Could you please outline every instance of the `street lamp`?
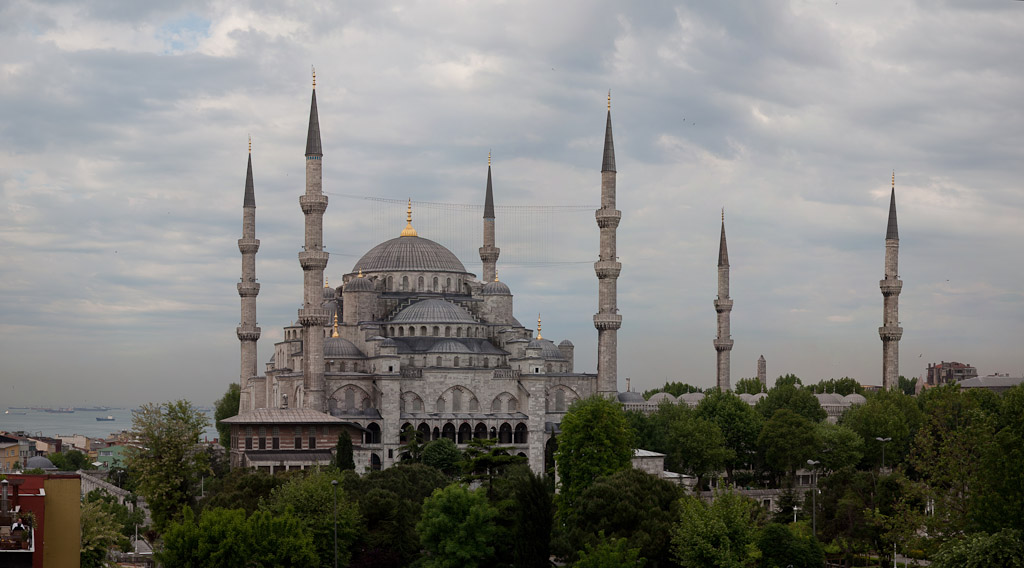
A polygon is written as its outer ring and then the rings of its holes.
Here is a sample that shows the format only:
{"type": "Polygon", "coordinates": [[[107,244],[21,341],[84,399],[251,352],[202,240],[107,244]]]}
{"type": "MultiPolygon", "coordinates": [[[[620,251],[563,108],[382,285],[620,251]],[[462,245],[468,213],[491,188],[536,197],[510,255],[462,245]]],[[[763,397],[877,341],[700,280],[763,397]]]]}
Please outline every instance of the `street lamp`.
{"type": "Polygon", "coordinates": [[[812,469],[812,533],[816,538],[816,494],[817,490],[816,485],[816,466],[820,464],[819,461],[808,459],[807,463],[812,469]]]}
{"type": "Polygon", "coordinates": [[[333,514],[334,518],[334,568],[337,568],[338,553],[337,544],[337,496],[338,480],[332,480],[333,491],[334,495],[334,510],[333,514]]]}
{"type": "Polygon", "coordinates": [[[876,437],[875,439],[880,442],[881,442],[882,446],[882,461],[881,470],[884,471],[885,459],[885,444],[890,441],[891,441],[891,437],[876,437]]]}

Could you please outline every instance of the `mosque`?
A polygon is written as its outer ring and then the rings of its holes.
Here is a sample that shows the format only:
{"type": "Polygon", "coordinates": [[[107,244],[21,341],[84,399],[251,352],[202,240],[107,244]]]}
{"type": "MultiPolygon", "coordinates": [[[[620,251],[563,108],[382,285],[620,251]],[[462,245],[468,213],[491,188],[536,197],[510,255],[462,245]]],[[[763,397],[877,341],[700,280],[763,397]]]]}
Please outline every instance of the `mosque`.
{"type": "MultiPolygon", "coordinates": [[[[330,256],[324,249],[323,218],[329,202],[322,188],[323,157],[314,78],[305,153],[306,183],[298,202],[305,218],[303,250],[297,254],[303,274],[303,303],[295,323],[286,327],[261,375],[257,367],[256,299],[260,288],[256,278],[256,207],[250,146],[243,201],[243,231],[238,243],[243,269],[237,287],[241,300],[241,321],[236,331],[241,346],[240,413],[223,421],[231,426],[230,453],[232,467],[251,467],[271,472],[329,463],[340,434],[352,437],[357,472],[385,468],[399,461],[402,447],[413,434],[425,441],[447,438],[461,446],[476,438],[493,438],[527,460],[534,472],[550,468],[552,443],[564,415],[573,401],[595,395],[617,398],[628,410],[651,411],[657,406],[631,390],[617,391],[617,331],[623,322],[617,306],[617,281],[621,268],[616,252],[616,231],[622,215],[616,208],[616,170],[609,97],[601,168],[600,207],[594,214],[599,231],[596,272],[598,312],[592,318],[598,333],[597,374],[575,372],[573,344],[567,340],[556,343],[542,336],[540,318],[535,332],[516,320],[511,289],[498,279],[494,197],[489,159],[484,198],[480,280],[445,246],[418,234],[413,224],[411,199],[404,228],[399,235],[368,250],[343,277],[341,286],[330,287],[323,276],[330,256]]],[[[885,279],[880,282],[885,304],[882,328],[884,388],[892,388],[898,375],[898,342],[903,331],[898,325],[898,238],[893,186],[886,239],[885,279]]],[[[718,262],[717,335],[715,339],[717,388],[730,390],[730,327],[729,264],[723,213],[718,262]]],[[[846,408],[863,400],[826,399],[821,401],[833,420],[846,408]]],[[[764,356],[758,362],[758,378],[766,382],[764,356]]]]}

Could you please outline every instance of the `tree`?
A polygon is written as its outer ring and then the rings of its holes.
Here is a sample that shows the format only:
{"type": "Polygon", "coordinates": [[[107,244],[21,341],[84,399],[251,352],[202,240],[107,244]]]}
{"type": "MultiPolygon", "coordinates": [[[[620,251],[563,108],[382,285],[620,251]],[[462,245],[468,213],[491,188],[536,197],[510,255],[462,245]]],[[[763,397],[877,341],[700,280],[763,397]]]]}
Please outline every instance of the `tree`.
{"type": "Polygon", "coordinates": [[[87,455],[80,451],[73,449],[51,454],[47,457],[59,471],[76,471],[82,469],[96,469],[89,461],[87,455]]]}
{"type": "Polygon", "coordinates": [[[654,567],[671,565],[671,557],[669,536],[673,524],[679,517],[679,502],[682,492],[678,485],[633,468],[622,470],[597,480],[583,492],[567,523],[570,548],[577,551],[596,544],[606,535],[613,539],[626,539],[628,549],[635,549],[654,567]]]}
{"type": "Polygon", "coordinates": [[[721,471],[727,463],[735,458],[735,453],[726,446],[726,439],[718,425],[711,421],[700,417],[696,411],[686,408],[686,412],[681,413],[677,419],[670,423],[668,434],[668,449],[665,467],[695,476],[697,480],[697,487],[702,488],[709,475],[721,471]]]}
{"type": "Polygon", "coordinates": [[[339,435],[336,447],[336,452],[334,458],[336,468],[341,471],[350,470],[354,470],[355,466],[351,436],[343,430],[339,435]]]}
{"type": "Polygon", "coordinates": [[[935,556],[931,565],[936,568],[986,568],[998,566],[1004,568],[1024,568],[1024,535],[1018,530],[1004,529],[994,534],[976,533],[944,543],[935,556]]]}
{"type": "Polygon", "coordinates": [[[509,448],[497,446],[497,439],[476,438],[470,441],[464,453],[464,481],[487,479],[487,497],[492,498],[493,483],[494,477],[503,473],[510,465],[525,463],[528,458],[509,454],[509,448]]]}
{"type": "MultiPolygon", "coordinates": [[[[813,422],[820,422],[826,418],[827,414],[811,391],[786,382],[785,377],[780,377],[775,387],[770,390],[767,395],[756,403],[755,408],[765,420],[769,420],[777,410],[785,408],[813,422]]],[[[798,378],[792,377],[798,382],[798,378]]]]}
{"type": "Polygon", "coordinates": [[[197,522],[192,511],[187,508],[181,520],[170,524],[164,536],[164,546],[155,555],[163,566],[217,568],[248,568],[252,567],[333,565],[317,557],[311,534],[306,530],[301,521],[288,512],[273,514],[263,511],[257,511],[247,517],[245,511],[238,509],[213,508],[204,511],[197,522]]]}
{"type": "Polygon", "coordinates": [[[690,384],[674,381],[676,382],[669,382],[667,381],[663,387],[649,390],[643,392],[642,395],[644,399],[648,399],[653,395],[659,392],[665,392],[671,394],[675,397],[678,397],[683,394],[698,392],[701,392],[701,389],[690,384]]]}
{"type": "Polygon", "coordinates": [[[876,468],[881,466],[882,448],[884,443],[886,464],[892,466],[902,463],[909,452],[912,441],[922,421],[922,413],[915,399],[895,390],[869,393],[864,404],[854,406],[845,412],[839,423],[852,429],[864,440],[862,468],[876,468]],[[880,442],[878,438],[889,438],[890,442],[880,442]]]}
{"type": "Polygon", "coordinates": [[[742,378],[738,380],[734,386],[733,392],[736,394],[757,394],[763,392],[767,392],[767,387],[761,383],[759,379],[755,377],[756,378],[742,378]]]}
{"type": "Polygon", "coordinates": [[[710,567],[739,568],[750,565],[758,554],[754,541],[756,534],[757,516],[761,508],[752,500],[734,492],[719,492],[709,505],[695,497],[687,496],[680,501],[680,519],[671,532],[672,551],[675,561],[684,568],[701,568],[710,567]]]}
{"type": "Polygon", "coordinates": [[[808,459],[815,457],[820,443],[814,423],[786,408],[780,408],[765,425],[758,439],[758,444],[763,452],[766,463],[775,473],[788,472],[794,476],[797,469],[803,467],[808,459]]]}
{"type": "Polygon", "coordinates": [[[984,513],[977,516],[975,521],[979,528],[988,532],[995,532],[1006,527],[1024,531],[1024,385],[1019,385],[1003,393],[997,414],[993,442],[985,447],[979,473],[981,483],[977,490],[978,506],[976,510],[984,513]]]}
{"type": "Polygon", "coordinates": [[[833,378],[827,380],[823,380],[816,384],[811,386],[814,393],[834,393],[843,396],[855,393],[862,394],[864,389],[856,380],[849,377],[844,377],[838,380],[833,378]]]}
{"type": "Polygon", "coordinates": [[[303,525],[312,537],[321,566],[333,566],[334,550],[334,515],[335,491],[337,495],[337,533],[340,564],[347,566],[360,523],[357,507],[347,499],[342,487],[335,488],[331,483],[339,477],[314,468],[302,476],[296,476],[272,491],[270,497],[261,503],[260,509],[276,515],[282,515],[290,511],[303,525]]]}
{"type": "Polygon", "coordinates": [[[549,484],[546,476],[535,474],[525,464],[511,467],[507,480],[511,490],[511,511],[512,525],[509,537],[513,545],[513,564],[518,568],[546,568],[550,566],[550,543],[553,524],[553,488],[549,484]]]}
{"type": "Polygon", "coordinates": [[[696,415],[717,425],[725,438],[725,446],[731,453],[724,463],[729,482],[733,482],[733,470],[743,468],[749,468],[757,448],[757,440],[763,425],[763,419],[752,407],[733,393],[713,389],[707,392],[696,408],[696,415]]]}
{"type": "Polygon", "coordinates": [[[82,503],[80,517],[81,537],[80,560],[82,568],[98,568],[106,565],[105,561],[108,550],[119,541],[121,537],[118,524],[113,515],[103,510],[101,501],[89,501],[82,503]]]}
{"type": "Polygon", "coordinates": [[[793,386],[798,387],[803,385],[802,380],[795,375],[790,373],[791,374],[782,375],[777,378],[774,385],[774,388],[777,388],[785,386],[793,386]]]}
{"type": "Polygon", "coordinates": [[[97,502],[100,510],[112,518],[122,537],[116,542],[124,551],[130,544],[129,538],[133,535],[137,526],[145,526],[145,515],[141,508],[132,509],[119,503],[115,497],[99,489],[91,490],[84,498],[83,504],[97,502]]]}
{"type": "Polygon", "coordinates": [[[461,469],[463,457],[461,452],[453,441],[447,438],[440,438],[440,439],[432,441],[425,446],[422,455],[422,463],[435,468],[450,476],[455,476],[461,469]]]}
{"type": "Polygon", "coordinates": [[[816,539],[806,530],[806,534],[799,529],[807,526],[793,525],[788,527],[780,524],[770,523],[762,528],[756,544],[762,555],[760,565],[764,568],[817,568],[825,565],[825,557],[823,549],[816,539]]]}
{"type": "Polygon", "coordinates": [[[275,476],[267,472],[241,468],[237,468],[229,471],[226,475],[213,477],[205,479],[205,497],[198,502],[196,512],[201,513],[204,509],[217,508],[240,508],[245,510],[246,514],[251,514],[259,508],[260,501],[269,498],[273,490],[283,484],[286,480],[281,476],[275,476]]]}
{"type": "Polygon", "coordinates": [[[853,430],[845,426],[823,422],[816,425],[817,436],[821,444],[816,456],[812,458],[820,462],[820,469],[824,471],[835,471],[848,467],[855,467],[863,458],[864,440],[853,430]]]}
{"type": "Polygon", "coordinates": [[[226,449],[230,449],[230,425],[222,423],[223,420],[237,415],[239,411],[240,399],[240,385],[237,383],[231,383],[223,396],[215,402],[214,409],[214,413],[215,425],[218,432],[220,444],[226,449]]]}
{"type": "Polygon", "coordinates": [[[200,476],[209,473],[208,456],[198,444],[201,433],[208,424],[207,418],[186,400],[158,404],[147,403],[133,413],[133,435],[139,444],[132,447],[127,459],[127,467],[137,482],[138,492],[146,498],[155,529],[159,532],[188,505],[193,504],[200,482],[200,476]]]}
{"type": "Polygon", "coordinates": [[[597,478],[631,467],[633,435],[627,424],[623,411],[618,403],[599,395],[574,402],[562,421],[555,458],[561,482],[561,491],[557,498],[560,516],[574,505],[577,498],[597,478]]]}
{"type": "Polygon", "coordinates": [[[490,504],[481,491],[471,491],[459,483],[435,491],[423,504],[422,517],[417,527],[421,543],[428,553],[421,564],[427,568],[474,568],[478,566],[488,566],[494,553],[495,519],[497,512],[490,504]]]}
{"type": "Polygon", "coordinates": [[[897,389],[904,394],[910,396],[914,396],[916,393],[916,387],[918,380],[917,378],[908,379],[901,375],[898,378],[897,389]]]}
{"type": "Polygon", "coordinates": [[[571,567],[576,568],[609,568],[634,567],[639,568],[645,566],[645,560],[639,556],[641,551],[636,548],[630,548],[628,539],[606,539],[603,532],[598,534],[595,545],[588,543],[584,549],[579,552],[579,558],[571,567]]]}
{"type": "Polygon", "coordinates": [[[405,426],[401,433],[401,438],[404,442],[398,451],[399,458],[401,462],[420,463],[422,459],[422,453],[424,449],[424,443],[423,434],[410,424],[405,426]]]}

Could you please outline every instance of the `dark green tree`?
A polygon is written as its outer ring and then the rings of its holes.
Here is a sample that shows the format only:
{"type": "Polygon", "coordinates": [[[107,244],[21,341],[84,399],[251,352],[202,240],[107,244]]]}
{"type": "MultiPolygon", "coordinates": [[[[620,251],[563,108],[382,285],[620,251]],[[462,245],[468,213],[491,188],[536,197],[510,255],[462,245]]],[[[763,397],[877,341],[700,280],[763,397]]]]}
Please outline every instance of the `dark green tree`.
{"type": "Polygon", "coordinates": [[[795,477],[796,470],[805,466],[808,459],[817,457],[820,441],[815,423],[786,408],[780,408],[766,423],[759,437],[758,442],[766,463],[776,476],[785,472],[795,477]]]}
{"type": "Polygon", "coordinates": [[[403,444],[398,450],[399,460],[402,462],[415,463],[420,463],[422,459],[422,455],[425,441],[422,433],[417,430],[410,424],[405,427],[401,433],[401,437],[403,444]]]}
{"type": "Polygon", "coordinates": [[[995,420],[996,432],[991,443],[984,450],[979,472],[981,484],[977,489],[977,511],[983,513],[976,516],[975,522],[978,527],[988,532],[994,532],[1006,528],[1024,531],[1024,385],[1018,385],[1003,394],[995,420]]]}
{"type": "Polygon", "coordinates": [[[755,377],[756,378],[742,378],[737,381],[732,391],[737,394],[757,394],[763,392],[767,392],[767,387],[761,383],[759,379],[755,377]]]}
{"type": "Polygon", "coordinates": [[[820,462],[819,469],[824,472],[836,471],[848,467],[854,467],[861,462],[864,454],[864,439],[854,431],[846,426],[823,422],[816,425],[817,436],[821,444],[815,456],[808,458],[820,462]]]}
{"type": "Polygon", "coordinates": [[[353,446],[351,437],[348,433],[343,431],[339,435],[336,447],[336,452],[334,458],[335,466],[339,471],[351,470],[355,470],[355,465],[353,453],[353,446]]]}
{"type": "Polygon", "coordinates": [[[595,543],[588,543],[585,548],[578,553],[579,559],[572,564],[572,568],[614,568],[631,567],[640,568],[647,565],[645,559],[641,558],[639,549],[630,547],[628,539],[607,539],[604,534],[600,533],[595,543]]]}
{"type": "Polygon", "coordinates": [[[481,491],[471,491],[460,484],[453,484],[435,491],[433,495],[424,501],[421,519],[417,526],[421,543],[428,554],[421,560],[424,568],[474,568],[480,566],[490,566],[494,554],[495,518],[498,513],[481,491]]]}
{"type": "Polygon", "coordinates": [[[492,498],[494,476],[503,474],[509,466],[526,462],[527,458],[510,454],[508,447],[497,446],[497,439],[475,438],[469,442],[464,453],[463,469],[465,481],[486,480],[488,498],[492,498]]]}
{"type": "Polygon", "coordinates": [[[72,449],[57,453],[50,454],[48,458],[59,471],[76,471],[82,469],[96,469],[90,462],[87,455],[80,451],[72,449]]]}
{"type": "Polygon", "coordinates": [[[240,568],[282,566],[333,566],[333,557],[328,561],[318,559],[311,535],[301,521],[288,512],[274,513],[259,511],[247,517],[244,510],[215,508],[204,511],[198,521],[187,507],[182,519],[170,524],[163,538],[163,546],[156,554],[157,559],[163,566],[217,568],[240,568]]]}
{"type": "Polygon", "coordinates": [[[237,415],[239,411],[240,397],[240,385],[237,383],[231,383],[223,396],[214,403],[214,418],[220,444],[226,449],[230,449],[230,425],[221,422],[226,418],[230,418],[237,415]]]}
{"type": "Polygon", "coordinates": [[[910,396],[914,396],[916,393],[917,378],[908,379],[901,375],[898,378],[897,389],[904,394],[910,396]]]}
{"type": "Polygon", "coordinates": [[[726,439],[718,425],[711,421],[700,417],[696,411],[690,409],[684,405],[685,411],[669,424],[668,437],[668,448],[665,465],[668,469],[696,476],[698,487],[704,488],[709,476],[722,470],[727,463],[735,459],[735,453],[726,446],[726,439]]]}
{"type": "Polygon", "coordinates": [[[645,399],[649,399],[653,395],[659,392],[666,392],[676,397],[684,394],[696,392],[701,392],[701,389],[690,384],[679,382],[666,382],[664,387],[647,390],[642,393],[642,395],[645,399]]]}
{"type": "Polygon", "coordinates": [[[525,465],[511,466],[507,481],[511,496],[511,515],[512,523],[509,539],[513,545],[513,565],[517,568],[548,568],[550,564],[550,544],[554,513],[553,496],[553,488],[545,475],[536,475],[525,465]]]}
{"type": "Polygon", "coordinates": [[[759,566],[766,568],[819,568],[825,564],[825,556],[822,547],[812,535],[801,533],[798,525],[788,526],[774,523],[770,523],[762,528],[757,541],[757,545],[762,555],[759,566]]]}
{"type": "Polygon", "coordinates": [[[922,414],[917,400],[897,390],[868,393],[864,404],[854,406],[845,412],[839,423],[850,428],[864,439],[864,458],[859,468],[877,468],[881,466],[882,450],[884,444],[887,468],[902,464],[910,450],[911,444],[922,421],[922,414]],[[878,438],[889,438],[890,442],[880,442],[878,438]]]}
{"type": "Polygon", "coordinates": [[[991,567],[1012,568],[1024,568],[1024,535],[1019,531],[1011,529],[1004,529],[994,534],[976,533],[946,542],[936,554],[931,564],[933,568],[987,568],[991,567]]]}
{"type": "Polygon", "coordinates": [[[259,508],[260,501],[269,498],[273,490],[285,483],[285,476],[273,475],[266,472],[242,468],[236,468],[221,476],[212,477],[205,480],[205,497],[200,500],[196,509],[197,515],[206,509],[219,508],[240,508],[245,510],[246,514],[251,514],[259,508]]]}
{"type": "Polygon", "coordinates": [[[618,403],[599,395],[574,402],[563,418],[555,456],[561,483],[560,492],[556,499],[559,507],[559,516],[568,512],[585,489],[598,478],[631,467],[633,434],[628,425],[621,407],[618,403]]]}
{"type": "Polygon", "coordinates": [[[130,543],[129,537],[133,536],[136,526],[145,527],[145,517],[141,508],[130,509],[128,506],[120,504],[114,496],[97,489],[89,492],[83,499],[83,503],[98,503],[101,510],[113,519],[122,537],[117,541],[117,545],[123,550],[127,550],[130,543]]]}
{"type": "Polygon", "coordinates": [[[113,514],[104,510],[101,501],[95,500],[82,503],[80,515],[80,563],[83,568],[99,568],[106,565],[105,560],[109,549],[114,546],[122,539],[117,520],[113,514]]]}
{"type": "Polygon", "coordinates": [[[752,565],[758,554],[755,543],[758,516],[761,510],[758,504],[750,499],[734,492],[720,492],[709,505],[696,497],[686,496],[680,502],[680,519],[671,532],[672,551],[675,561],[684,568],[726,567],[737,568],[752,565]]]}
{"type": "MultiPolygon", "coordinates": [[[[775,387],[770,390],[767,395],[756,403],[755,408],[765,420],[769,420],[777,410],[785,408],[813,422],[820,422],[827,417],[826,411],[822,409],[818,400],[811,391],[785,381],[781,376],[775,387]]],[[[792,377],[798,381],[797,377],[792,377]]]]}
{"type": "Polygon", "coordinates": [[[713,389],[706,392],[704,397],[696,407],[696,415],[717,425],[725,438],[725,446],[730,453],[724,463],[729,482],[734,482],[733,471],[737,469],[749,469],[756,453],[758,437],[763,426],[763,419],[751,406],[733,393],[713,389]]]}
{"type": "Polygon", "coordinates": [[[433,467],[450,476],[454,477],[461,471],[463,458],[462,453],[453,441],[447,438],[442,438],[429,442],[424,448],[422,456],[422,464],[433,467]]]}

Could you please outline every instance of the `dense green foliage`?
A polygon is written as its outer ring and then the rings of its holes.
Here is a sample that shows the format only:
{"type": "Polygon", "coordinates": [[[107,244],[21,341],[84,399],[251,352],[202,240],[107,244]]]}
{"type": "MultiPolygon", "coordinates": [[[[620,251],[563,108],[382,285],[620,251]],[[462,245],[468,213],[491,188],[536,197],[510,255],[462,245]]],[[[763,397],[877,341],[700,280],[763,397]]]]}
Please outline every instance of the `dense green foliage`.
{"type": "Polygon", "coordinates": [[[218,432],[219,442],[225,449],[230,449],[230,425],[221,422],[226,418],[230,418],[238,414],[240,401],[240,385],[237,383],[231,383],[223,396],[214,403],[214,415],[215,425],[218,432]]]}
{"type": "Polygon", "coordinates": [[[762,384],[758,378],[754,377],[755,378],[742,378],[736,381],[734,385],[733,392],[737,394],[758,394],[762,392],[767,392],[767,386],[762,384]]]}
{"type": "Polygon", "coordinates": [[[334,465],[339,471],[351,470],[355,470],[354,453],[351,437],[347,432],[343,431],[339,435],[336,446],[336,450],[334,458],[334,465]]]}
{"type": "Polygon", "coordinates": [[[695,497],[684,497],[680,503],[680,519],[672,529],[671,539],[673,557],[679,565],[685,568],[726,567],[730,568],[746,566],[757,557],[758,551],[755,545],[757,520],[760,509],[755,502],[736,493],[726,492],[717,494],[712,502],[708,504],[695,497]]]}
{"type": "Polygon", "coordinates": [[[576,568],[639,568],[647,565],[645,559],[641,558],[639,549],[629,547],[628,539],[606,539],[604,533],[599,533],[595,544],[588,544],[585,549],[580,551],[578,560],[571,567],[576,568]]]}
{"type": "Polygon", "coordinates": [[[659,392],[665,392],[677,397],[683,394],[697,392],[701,392],[701,389],[690,384],[679,382],[666,382],[663,387],[649,390],[643,392],[642,395],[644,399],[650,399],[651,396],[659,392]]]}
{"type": "Polygon", "coordinates": [[[573,403],[561,424],[562,429],[555,457],[561,481],[559,499],[562,509],[571,508],[583,491],[598,478],[630,467],[633,450],[634,436],[618,403],[600,396],[593,396],[573,403]]]}
{"type": "Polygon", "coordinates": [[[458,448],[454,441],[447,438],[443,438],[429,442],[424,447],[421,460],[423,464],[433,467],[451,476],[455,476],[461,471],[463,458],[462,452],[458,448]]]}
{"type": "Polygon", "coordinates": [[[118,521],[113,514],[103,509],[101,501],[95,500],[82,503],[80,520],[81,534],[80,562],[83,568],[99,568],[106,565],[105,560],[108,550],[122,539],[119,529],[118,521]]]}
{"type": "Polygon", "coordinates": [[[57,453],[49,454],[47,457],[59,471],[75,471],[85,469],[96,469],[90,462],[87,455],[81,451],[72,449],[57,453]]]}
{"type": "Polygon", "coordinates": [[[197,521],[191,510],[186,508],[182,520],[171,523],[164,535],[163,546],[155,555],[162,565],[170,567],[237,568],[291,566],[332,566],[333,556],[328,560],[318,559],[311,534],[300,520],[289,512],[277,513],[258,511],[249,516],[241,509],[214,508],[204,511],[197,521]]]}
{"type": "Polygon", "coordinates": [[[422,565],[427,568],[474,568],[480,566],[490,566],[494,551],[494,540],[497,533],[495,522],[498,512],[488,501],[482,491],[472,491],[460,484],[454,484],[435,491],[423,504],[421,519],[417,526],[421,544],[427,552],[422,565]]]}
{"type": "Polygon", "coordinates": [[[935,568],[988,568],[997,566],[1003,568],[1024,568],[1024,535],[1019,531],[1011,529],[1004,529],[994,534],[977,533],[945,543],[937,553],[931,566],[935,568]]]}

